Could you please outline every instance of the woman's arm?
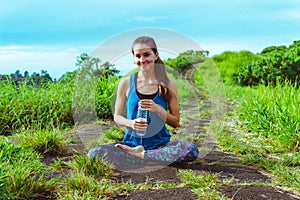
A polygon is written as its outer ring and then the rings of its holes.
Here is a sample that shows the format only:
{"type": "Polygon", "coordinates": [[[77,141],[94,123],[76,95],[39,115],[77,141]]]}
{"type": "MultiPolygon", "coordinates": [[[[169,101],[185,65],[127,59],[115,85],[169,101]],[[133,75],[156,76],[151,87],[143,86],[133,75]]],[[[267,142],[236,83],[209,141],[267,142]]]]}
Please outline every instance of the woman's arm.
{"type": "Polygon", "coordinates": [[[175,128],[179,127],[180,125],[179,121],[180,117],[180,110],[178,96],[178,89],[176,84],[175,81],[171,80],[169,82],[169,102],[169,112],[167,112],[167,118],[166,123],[171,126],[175,128]]]}
{"type": "Polygon", "coordinates": [[[125,118],[123,113],[127,99],[127,94],[129,87],[130,83],[130,79],[128,76],[120,81],[118,86],[117,95],[115,106],[114,116],[114,120],[118,125],[127,127],[131,128],[135,130],[143,131],[147,128],[147,124],[143,121],[140,119],[133,119],[133,120],[125,118]]]}
{"type": "Polygon", "coordinates": [[[117,99],[116,97],[114,116],[114,120],[118,125],[127,127],[131,127],[131,120],[128,119],[123,116],[125,104],[127,100],[127,93],[129,86],[129,77],[127,77],[125,78],[120,80],[118,87],[117,94],[117,99]]]}

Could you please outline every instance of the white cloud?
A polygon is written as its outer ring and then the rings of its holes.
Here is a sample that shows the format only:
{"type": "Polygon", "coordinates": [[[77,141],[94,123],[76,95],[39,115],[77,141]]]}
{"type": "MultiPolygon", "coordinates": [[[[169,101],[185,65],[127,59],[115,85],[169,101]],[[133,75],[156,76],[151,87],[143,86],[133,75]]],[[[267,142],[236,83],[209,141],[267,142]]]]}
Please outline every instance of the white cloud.
{"type": "Polygon", "coordinates": [[[26,69],[29,73],[38,72],[42,70],[47,70],[50,75],[55,78],[59,78],[61,75],[67,71],[72,71],[76,69],[75,62],[76,64],[76,57],[83,53],[85,48],[81,47],[44,46],[0,46],[0,74],[9,74],[15,72],[16,70],[20,70],[22,74],[26,69]]]}

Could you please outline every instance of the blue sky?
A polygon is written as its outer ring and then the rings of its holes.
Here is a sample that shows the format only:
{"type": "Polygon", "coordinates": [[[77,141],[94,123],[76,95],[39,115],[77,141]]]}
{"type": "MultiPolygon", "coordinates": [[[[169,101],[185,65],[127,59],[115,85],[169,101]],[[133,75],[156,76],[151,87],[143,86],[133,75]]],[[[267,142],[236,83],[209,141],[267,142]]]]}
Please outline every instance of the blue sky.
{"type": "MultiPolygon", "coordinates": [[[[84,52],[91,53],[95,48],[111,38],[130,30],[150,27],[161,28],[175,31],[193,40],[204,49],[209,51],[211,56],[227,50],[237,51],[242,50],[249,50],[255,53],[260,52],[263,48],[273,45],[289,45],[295,40],[300,40],[300,0],[204,0],[166,1],[162,0],[140,1],[129,0],[125,1],[75,0],[69,1],[47,0],[28,0],[24,1],[16,0],[0,0],[0,74],[9,74],[19,69],[23,73],[26,69],[31,73],[46,70],[54,77],[60,77],[64,72],[76,69],[75,64],[77,56],[84,52]]],[[[124,64],[116,63],[122,70],[124,64]]]]}

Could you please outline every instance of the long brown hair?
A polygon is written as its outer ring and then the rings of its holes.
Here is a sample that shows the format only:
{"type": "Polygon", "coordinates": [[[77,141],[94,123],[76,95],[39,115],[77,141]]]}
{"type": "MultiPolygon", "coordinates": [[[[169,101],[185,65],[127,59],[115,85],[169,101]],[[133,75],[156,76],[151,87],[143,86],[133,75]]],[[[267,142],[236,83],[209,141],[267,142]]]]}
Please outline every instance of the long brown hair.
{"type": "MultiPolygon", "coordinates": [[[[160,95],[162,95],[164,99],[168,101],[170,99],[168,98],[169,94],[168,87],[169,79],[166,72],[166,67],[163,61],[162,61],[159,56],[158,58],[155,62],[155,75],[158,81],[159,85],[159,91],[160,95]]],[[[136,44],[145,44],[149,45],[154,53],[156,53],[158,52],[156,43],[155,42],[153,38],[148,36],[142,36],[135,39],[132,46],[132,51],[133,55],[134,53],[133,49],[136,44]]]]}

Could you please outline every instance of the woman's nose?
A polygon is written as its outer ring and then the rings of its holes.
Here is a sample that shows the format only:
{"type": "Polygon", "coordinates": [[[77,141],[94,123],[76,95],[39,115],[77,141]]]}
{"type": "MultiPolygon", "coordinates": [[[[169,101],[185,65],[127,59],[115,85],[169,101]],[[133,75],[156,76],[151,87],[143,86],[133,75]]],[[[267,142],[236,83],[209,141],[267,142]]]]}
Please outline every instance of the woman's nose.
{"type": "Polygon", "coordinates": [[[145,62],[145,57],[143,56],[140,57],[140,61],[141,63],[145,62]]]}

